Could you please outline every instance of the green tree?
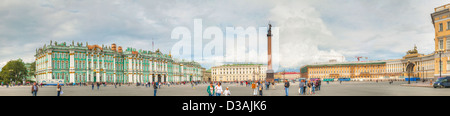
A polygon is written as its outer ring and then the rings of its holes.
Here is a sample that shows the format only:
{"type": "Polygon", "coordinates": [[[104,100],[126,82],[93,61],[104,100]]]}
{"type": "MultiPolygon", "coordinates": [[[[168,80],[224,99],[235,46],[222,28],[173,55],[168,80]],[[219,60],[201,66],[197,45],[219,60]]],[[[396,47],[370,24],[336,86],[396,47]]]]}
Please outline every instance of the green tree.
{"type": "Polygon", "coordinates": [[[36,66],[36,62],[33,62],[29,65],[32,65],[30,67],[30,71],[28,72],[28,76],[32,76],[35,77],[36,66]]]}
{"type": "Polygon", "coordinates": [[[14,81],[15,82],[21,82],[28,74],[28,72],[22,60],[20,59],[16,60],[12,60],[10,61],[3,67],[1,73],[0,71],[0,76],[1,76],[3,81],[6,82],[14,81]]]}

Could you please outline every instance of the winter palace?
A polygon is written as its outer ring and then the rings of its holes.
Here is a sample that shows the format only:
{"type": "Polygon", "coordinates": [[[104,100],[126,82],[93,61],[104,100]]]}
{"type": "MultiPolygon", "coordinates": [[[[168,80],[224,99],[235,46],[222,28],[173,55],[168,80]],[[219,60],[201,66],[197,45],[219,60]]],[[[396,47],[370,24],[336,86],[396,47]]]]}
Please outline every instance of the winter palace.
{"type": "Polygon", "coordinates": [[[179,60],[172,58],[171,54],[162,54],[159,49],[154,52],[143,50],[137,50],[134,48],[128,48],[123,51],[121,46],[116,47],[116,43],[109,46],[90,45],[81,43],[73,43],[67,46],[65,42],[60,44],[50,41],[50,45],[45,45],[41,48],[37,49],[35,57],[36,63],[36,78],[39,83],[43,82],[44,83],[57,80],[58,82],[71,83],[87,83],[92,82],[123,83],[163,82],[172,82],[195,81],[201,80],[203,76],[202,72],[203,69],[198,62],[179,60]]]}

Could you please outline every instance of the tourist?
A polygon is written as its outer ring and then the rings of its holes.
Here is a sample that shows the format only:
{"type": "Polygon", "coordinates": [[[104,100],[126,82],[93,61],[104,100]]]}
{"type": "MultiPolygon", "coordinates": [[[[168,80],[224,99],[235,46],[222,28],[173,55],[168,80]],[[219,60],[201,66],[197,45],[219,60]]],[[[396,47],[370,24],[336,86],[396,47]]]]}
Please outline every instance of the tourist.
{"type": "Polygon", "coordinates": [[[305,80],[301,80],[300,84],[299,85],[299,91],[300,95],[301,95],[305,94],[303,93],[305,84],[304,81],[305,80]]]}
{"type": "Polygon", "coordinates": [[[94,83],[92,81],[92,90],[94,90],[94,83]]]}
{"type": "Polygon", "coordinates": [[[209,95],[210,96],[214,96],[215,92],[214,86],[212,82],[210,82],[210,86],[207,87],[207,91],[209,95]]]}
{"type": "Polygon", "coordinates": [[[258,86],[260,96],[263,96],[263,84],[259,84],[259,88],[258,86]]]}
{"type": "Polygon", "coordinates": [[[310,95],[311,95],[311,89],[312,87],[310,79],[306,84],[307,84],[307,93],[305,94],[310,95]]]}
{"type": "Polygon", "coordinates": [[[316,86],[315,81],[312,81],[311,83],[312,89],[311,90],[311,94],[315,94],[315,90],[316,86]]]}
{"type": "Polygon", "coordinates": [[[257,83],[252,83],[251,87],[253,91],[253,96],[256,96],[257,95],[256,84],[257,83]]]}
{"type": "Polygon", "coordinates": [[[317,83],[319,84],[317,84],[318,86],[317,87],[319,92],[320,90],[321,84],[321,80],[319,79],[317,83]]]}
{"type": "Polygon", "coordinates": [[[33,96],[37,96],[38,89],[38,85],[37,87],[36,83],[34,83],[31,89],[32,94],[33,96]]]}
{"type": "Polygon", "coordinates": [[[158,89],[161,89],[161,86],[162,82],[157,82],[158,86],[158,89]]]}
{"type": "Polygon", "coordinates": [[[275,89],[275,85],[274,87],[275,82],[273,80],[272,83],[273,89],[275,89]]]}
{"type": "Polygon", "coordinates": [[[101,84],[97,82],[97,90],[99,90],[100,85],[101,84]]]}
{"type": "Polygon", "coordinates": [[[221,96],[222,93],[223,95],[223,91],[220,81],[217,86],[215,88],[216,96],[221,96]]]}
{"type": "Polygon", "coordinates": [[[285,86],[284,84],[286,96],[288,96],[289,88],[290,84],[289,84],[288,80],[285,80],[285,86]]]}
{"type": "Polygon", "coordinates": [[[225,96],[230,96],[231,94],[231,93],[228,87],[225,88],[227,89],[223,92],[225,96]]]}
{"type": "Polygon", "coordinates": [[[158,89],[157,82],[153,84],[154,92],[154,96],[156,96],[157,90],[158,89]]]}
{"type": "Polygon", "coordinates": [[[62,89],[61,90],[61,86],[58,82],[57,85],[57,96],[60,96],[62,89]]]}
{"type": "Polygon", "coordinates": [[[266,90],[270,89],[269,88],[270,82],[268,81],[266,81],[265,85],[266,83],[266,90]]]}

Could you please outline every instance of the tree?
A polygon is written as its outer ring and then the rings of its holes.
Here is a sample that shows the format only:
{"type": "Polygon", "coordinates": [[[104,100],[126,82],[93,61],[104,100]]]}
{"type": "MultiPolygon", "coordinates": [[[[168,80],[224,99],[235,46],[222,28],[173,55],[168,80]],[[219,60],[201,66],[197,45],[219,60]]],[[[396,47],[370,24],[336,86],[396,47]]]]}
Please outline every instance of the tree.
{"type": "Polygon", "coordinates": [[[36,62],[33,62],[29,65],[32,65],[30,67],[30,71],[28,72],[28,76],[32,76],[35,77],[36,66],[36,62]]]}
{"type": "Polygon", "coordinates": [[[1,76],[3,81],[6,82],[14,81],[14,82],[18,81],[22,81],[28,74],[28,72],[22,60],[20,59],[16,60],[12,60],[10,61],[3,67],[1,73],[0,71],[0,76],[1,76]]]}

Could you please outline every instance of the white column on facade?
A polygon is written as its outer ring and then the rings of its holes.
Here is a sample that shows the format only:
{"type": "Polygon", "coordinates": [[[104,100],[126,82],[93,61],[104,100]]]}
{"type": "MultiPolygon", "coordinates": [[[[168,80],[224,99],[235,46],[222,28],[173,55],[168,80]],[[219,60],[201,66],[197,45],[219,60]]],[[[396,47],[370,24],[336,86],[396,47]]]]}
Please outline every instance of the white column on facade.
{"type": "Polygon", "coordinates": [[[94,56],[93,58],[94,53],[92,53],[90,54],[91,60],[90,58],[91,62],[90,65],[90,70],[92,70],[93,71],[91,77],[91,82],[94,82],[94,77],[96,76],[93,76],[97,74],[96,73],[94,70],[95,70],[94,67],[94,56]]]}
{"type": "Polygon", "coordinates": [[[136,76],[137,74],[136,75],[137,69],[137,65],[136,61],[137,63],[136,58],[133,58],[133,83],[134,83],[138,82],[136,80],[136,76]]]}
{"type": "Polygon", "coordinates": [[[85,56],[86,60],[85,62],[86,62],[84,69],[85,67],[86,73],[86,78],[87,82],[91,82],[89,72],[88,66],[89,68],[89,65],[88,60],[89,56],[87,51],[85,55],[86,57],[85,56]]]}
{"type": "Polygon", "coordinates": [[[69,52],[69,78],[71,83],[74,83],[75,82],[74,78],[75,74],[74,76],[75,72],[74,59],[74,51],[72,50],[70,51],[69,52]]]}
{"type": "Polygon", "coordinates": [[[52,65],[52,58],[51,60],[52,56],[52,53],[50,52],[45,54],[47,54],[46,60],[47,59],[48,62],[47,63],[48,66],[43,69],[45,69],[47,70],[43,72],[45,72],[44,77],[45,75],[44,79],[48,79],[52,78],[50,77],[52,65]]]}
{"type": "Polygon", "coordinates": [[[117,73],[116,68],[116,62],[115,64],[116,60],[116,55],[114,55],[113,58],[113,68],[114,72],[113,77],[113,82],[116,83],[117,82],[116,77],[116,71],[117,73]]]}
{"type": "Polygon", "coordinates": [[[142,83],[143,81],[143,67],[142,69],[143,59],[141,58],[139,58],[139,65],[138,63],[139,67],[139,82],[142,83]]]}
{"type": "Polygon", "coordinates": [[[132,66],[133,68],[132,63],[132,58],[130,57],[128,57],[128,80],[130,84],[133,80],[132,79],[132,66]]]}
{"type": "Polygon", "coordinates": [[[100,54],[97,54],[97,63],[94,65],[97,65],[96,69],[96,73],[97,77],[96,76],[97,80],[95,81],[100,82],[101,82],[100,79],[101,79],[100,76],[100,70],[99,72],[100,66],[100,56],[101,58],[100,54]]]}
{"type": "Polygon", "coordinates": [[[100,65],[102,66],[100,67],[102,71],[103,69],[103,74],[102,78],[103,82],[107,82],[106,75],[105,61],[105,56],[103,53],[101,59],[102,61],[100,65]]]}
{"type": "Polygon", "coordinates": [[[149,63],[149,73],[150,71],[149,80],[150,82],[154,82],[152,80],[153,77],[152,74],[154,73],[153,70],[153,60],[154,59],[150,58],[149,63]]]}

